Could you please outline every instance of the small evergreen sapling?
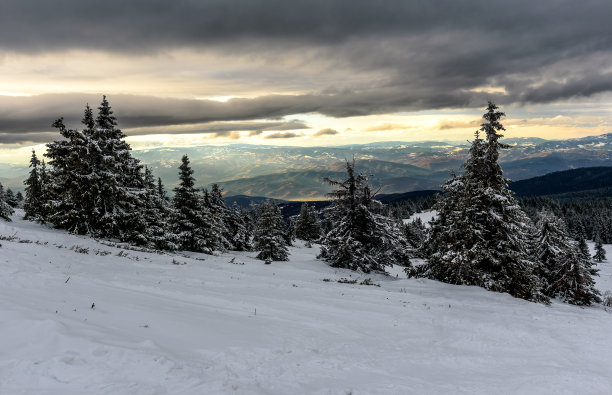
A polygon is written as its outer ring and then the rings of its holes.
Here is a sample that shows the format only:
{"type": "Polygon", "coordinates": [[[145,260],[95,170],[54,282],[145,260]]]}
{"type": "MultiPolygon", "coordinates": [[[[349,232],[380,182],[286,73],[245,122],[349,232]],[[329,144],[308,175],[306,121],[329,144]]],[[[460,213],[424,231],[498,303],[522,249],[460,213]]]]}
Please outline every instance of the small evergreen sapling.
{"type": "Polygon", "coordinates": [[[604,248],[603,247],[602,241],[600,237],[597,237],[595,247],[595,253],[593,257],[595,261],[600,263],[606,260],[606,253],[604,248]]]}

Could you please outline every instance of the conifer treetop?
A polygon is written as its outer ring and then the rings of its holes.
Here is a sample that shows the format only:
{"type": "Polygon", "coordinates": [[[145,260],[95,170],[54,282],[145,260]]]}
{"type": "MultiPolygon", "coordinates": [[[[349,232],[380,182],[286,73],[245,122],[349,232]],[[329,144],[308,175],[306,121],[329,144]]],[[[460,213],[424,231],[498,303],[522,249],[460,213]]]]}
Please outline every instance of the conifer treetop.
{"type": "Polygon", "coordinates": [[[117,125],[116,118],[113,114],[113,112],[109,103],[106,98],[104,94],[102,102],[98,108],[99,111],[98,116],[96,119],[96,122],[99,127],[103,129],[113,129],[117,125]]]}
{"type": "Polygon", "coordinates": [[[88,128],[86,129],[93,129],[95,125],[94,119],[93,116],[93,112],[88,103],[86,105],[83,118],[81,122],[88,128]]]}

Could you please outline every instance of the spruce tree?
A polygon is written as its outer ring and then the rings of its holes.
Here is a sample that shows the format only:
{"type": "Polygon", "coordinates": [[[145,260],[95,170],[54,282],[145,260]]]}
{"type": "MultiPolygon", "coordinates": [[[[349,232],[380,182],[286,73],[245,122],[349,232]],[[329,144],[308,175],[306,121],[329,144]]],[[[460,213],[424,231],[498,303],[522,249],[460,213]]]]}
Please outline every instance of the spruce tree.
{"type": "Polygon", "coordinates": [[[13,208],[17,208],[19,204],[17,197],[11,188],[7,188],[6,192],[5,193],[5,200],[7,204],[13,208]]]}
{"type": "Polygon", "coordinates": [[[12,221],[10,217],[14,212],[13,208],[6,202],[6,195],[3,187],[1,183],[0,184],[0,218],[10,222],[11,221],[12,221]]]}
{"type": "Polygon", "coordinates": [[[26,194],[24,206],[25,219],[40,222],[44,221],[43,209],[44,203],[42,190],[40,168],[41,164],[34,150],[32,150],[32,155],[30,161],[30,167],[31,169],[28,178],[24,181],[26,194]]]}
{"type": "Polygon", "coordinates": [[[96,229],[102,237],[117,237],[123,240],[142,244],[146,243],[145,234],[145,222],[140,213],[140,208],[145,192],[144,181],[142,175],[142,166],[138,160],[132,157],[130,145],[124,141],[125,135],[117,126],[117,122],[110,105],[105,95],[98,109],[98,117],[93,121],[91,110],[87,105],[83,122],[86,127],[84,132],[90,139],[90,153],[96,191],[95,208],[98,215],[96,219],[96,229]]]}
{"type": "Polygon", "coordinates": [[[98,116],[95,120],[91,109],[87,104],[82,121],[84,128],[81,132],[66,128],[61,118],[52,125],[59,129],[61,136],[65,139],[48,144],[46,156],[50,158],[51,171],[47,188],[43,186],[43,195],[46,195],[46,217],[57,227],[64,228],[75,233],[104,237],[110,237],[145,245],[145,222],[140,212],[145,193],[144,182],[139,161],[131,156],[131,147],[124,141],[125,135],[116,127],[117,123],[106,97],[104,97],[99,109],[98,116]]]}
{"type": "Polygon", "coordinates": [[[254,238],[254,249],[259,252],[257,256],[258,259],[269,261],[287,261],[289,256],[284,235],[284,227],[283,218],[279,207],[275,202],[265,201],[260,204],[258,210],[254,238]]]}
{"type": "Polygon", "coordinates": [[[247,211],[239,208],[236,202],[234,202],[227,218],[227,227],[230,234],[232,235],[230,241],[235,251],[247,251],[251,250],[252,246],[250,234],[247,222],[250,219],[247,211]]]}
{"type": "Polygon", "coordinates": [[[590,252],[583,232],[580,230],[577,234],[577,238],[576,240],[578,244],[579,250],[583,257],[584,257],[589,260],[590,256],[590,252]]]}
{"type": "Polygon", "coordinates": [[[489,102],[480,131],[487,135],[484,141],[477,134],[470,150],[470,156],[464,165],[465,171],[461,176],[453,176],[443,187],[445,192],[435,206],[439,214],[428,233],[427,246],[428,262],[409,273],[414,276],[431,278],[454,284],[477,285],[493,291],[506,292],[516,297],[537,301],[548,300],[540,291],[540,281],[534,272],[536,265],[528,249],[527,236],[530,231],[530,221],[507,187],[508,181],[504,176],[498,161],[500,151],[510,147],[498,141],[503,136],[499,133],[505,129],[499,121],[504,115],[495,104],[489,102]]]}
{"type": "Polygon", "coordinates": [[[149,246],[159,250],[173,250],[177,248],[175,237],[170,231],[168,222],[174,213],[169,203],[160,192],[159,184],[156,182],[151,170],[147,167],[145,167],[144,179],[146,192],[144,199],[144,204],[142,208],[144,218],[146,222],[146,238],[149,246]]]}
{"type": "Polygon", "coordinates": [[[309,206],[305,201],[302,205],[300,212],[294,224],[294,233],[296,238],[306,241],[309,243],[316,241],[321,237],[322,230],[320,221],[314,207],[309,206]]]}
{"type": "Polygon", "coordinates": [[[592,271],[591,266],[580,250],[577,243],[569,237],[564,222],[551,212],[541,211],[537,223],[538,236],[535,253],[540,265],[538,272],[544,282],[544,292],[550,297],[560,297],[568,303],[583,305],[589,305],[599,300],[599,292],[594,287],[593,275],[597,273],[592,271]]]}
{"type": "Polygon", "coordinates": [[[595,261],[600,263],[606,260],[606,253],[604,248],[603,247],[602,241],[600,237],[598,236],[596,240],[595,249],[595,253],[593,257],[595,261]]]}
{"type": "Polygon", "coordinates": [[[408,255],[409,248],[398,223],[388,218],[370,211],[379,203],[372,198],[366,175],[360,174],[355,174],[355,164],[353,159],[353,163],[346,161],[347,179],[340,181],[333,180],[326,178],[325,181],[337,189],[328,195],[334,199],[333,203],[325,212],[326,218],[331,224],[331,230],[324,236],[319,257],[334,267],[345,268],[353,270],[360,270],[366,273],[373,271],[384,271],[384,267],[396,264],[403,266],[410,266],[408,255]]]}
{"type": "Polygon", "coordinates": [[[175,194],[173,199],[174,215],[172,222],[173,233],[176,235],[179,249],[197,252],[201,252],[212,254],[213,250],[210,245],[209,235],[210,223],[209,224],[210,213],[203,203],[203,199],[199,196],[199,192],[195,186],[195,180],[193,176],[194,171],[190,168],[188,155],[182,156],[182,163],[179,169],[179,175],[180,183],[174,190],[175,194]]]}
{"type": "Polygon", "coordinates": [[[408,222],[403,225],[403,231],[406,239],[411,247],[416,251],[420,250],[422,248],[426,230],[425,226],[420,218],[416,218],[415,220],[408,222]]]}
{"type": "Polygon", "coordinates": [[[45,209],[48,221],[56,227],[66,229],[71,232],[81,234],[93,233],[94,227],[92,223],[93,207],[90,203],[92,199],[87,199],[83,196],[91,192],[85,187],[88,183],[87,177],[90,173],[90,167],[88,161],[88,139],[80,132],[66,127],[61,117],[53,123],[53,127],[57,128],[64,139],[47,144],[47,150],[45,154],[50,160],[51,170],[48,174],[48,181],[46,191],[45,209]]]}
{"type": "Polygon", "coordinates": [[[212,185],[210,193],[207,199],[212,216],[212,223],[213,233],[215,240],[216,249],[221,250],[232,250],[236,248],[231,244],[232,234],[228,228],[227,224],[230,212],[225,203],[225,201],[222,195],[222,190],[217,183],[212,185]]]}

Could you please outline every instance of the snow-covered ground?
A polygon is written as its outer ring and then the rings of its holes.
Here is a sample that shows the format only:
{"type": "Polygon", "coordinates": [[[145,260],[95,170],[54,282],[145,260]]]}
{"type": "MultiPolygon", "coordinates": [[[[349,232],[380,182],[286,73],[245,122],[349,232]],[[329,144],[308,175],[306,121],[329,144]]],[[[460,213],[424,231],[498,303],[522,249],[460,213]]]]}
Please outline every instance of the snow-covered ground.
{"type": "Polygon", "coordinates": [[[417,218],[421,220],[423,224],[427,227],[429,227],[429,222],[437,215],[437,211],[433,210],[430,210],[422,212],[413,214],[410,218],[402,220],[406,223],[411,222],[417,219],[417,218]]]}
{"type": "MultiPolygon", "coordinates": [[[[448,285],[432,281],[361,275],[328,267],[315,259],[317,248],[291,247],[291,261],[266,264],[253,258],[254,253],[229,253],[214,257],[199,254],[188,257],[125,250],[16,219],[13,223],[0,222],[0,235],[14,239],[0,241],[0,394],[426,394],[447,393],[608,394],[612,388],[612,312],[599,307],[582,308],[555,302],[547,307],[474,287],[448,285]],[[339,278],[363,280],[370,276],[379,286],[336,283],[339,278]]],[[[601,266],[601,290],[612,289],[612,264],[604,262],[601,266]]],[[[608,257],[612,259],[612,246],[606,246],[608,257]]]]}

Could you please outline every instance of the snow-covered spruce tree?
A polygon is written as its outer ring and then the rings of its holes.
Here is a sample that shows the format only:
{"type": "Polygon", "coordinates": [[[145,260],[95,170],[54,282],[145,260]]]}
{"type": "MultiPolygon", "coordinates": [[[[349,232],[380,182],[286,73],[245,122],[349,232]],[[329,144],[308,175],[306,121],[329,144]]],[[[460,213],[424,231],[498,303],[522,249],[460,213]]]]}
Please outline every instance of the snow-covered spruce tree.
{"type": "Polygon", "coordinates": [[[590,259],[590,253],[583,230],[579,230],[576,236],[576,240],[578,244],[578,247],[581,253],[586,259],[590,259]]]}
{"type": "Polygon", "coordinates": [[[84,186],[88,185],[87,176],[90,172],[88,161],[88,139],[80,132],[66,127],[61,117],[53,123],[53,127],[57,128],[63,139],[47,144],[47,150],[45,154],[48,159],[52,169],[48,172],[48,179],[47,194],[44,207],[48,221],[58,228],[62,228],[74,233],[83,234],[91,233],[92,229],[91,217],[94,209],[89,195],[91,191],[84,186]]]}
{"type": "Polygon", "coordinates": [[[527,236],[530,232],[531,223],[507,186],[508,181],[504,176],[498,161],[500,150],[510,148],[498,141],[502,136],[499,132],[505,130],[500,121],[504,115],[495,104],[489,102],[481,129],[486,135],[486,140],[482,140],[477,133],[470,150],[470,156],[464,165],[466,171],[460,176],[454,175],[443,187],[444,191],[435,206],[438,211],[438,216],[429,231],[426,246],[428,262],[408,273],[413,276],[430,278],[453,284],[477,285],[489,290],[508,293],[516,297],[534,301],[548,301],[541,291],[540,280],[534,272],[536,265],[528,249],[527,236]]]}
{"type": "Polygon", "coordinates": [[[234,202],[227,218],[227,227],[231,236],[230,241],[235,251],[247,251],[251,250],[252,246],[250,234],[248,230],[248,226],[247,221],[250,219],[247,211],[239,208],[236,202],[234,202]]]}
{"type": "Polygon", "coordinates": [[[367,273],[371,271],[384,271],[384,267],[396,264],[403,266],[410,266],[409,255],[409,246],[397,222],[378,214],[374,214],[371,210],[375,205],[380,204],[372,198],[366,175],[360,174],[355,174],[355,164],[353,159],[353,163],[346,161],[347,179],[341,181],[337,181],[326,178],[325,181],[337,189],[329,194],[335,201],[325,211],[326,218],[331,224],[331,229],[324,237],[319,257],[334,267],[345,268],[353,270],[360,270],[367,273]]]}
{"type": "Polygon", "coordinates": [[[423,245],[426,229],[421,219],[417,218],[414,220],[404,224],[402,228],[405,236],[409,244],[415,251],[419,251],[423,245]]]}
{"type": "Polygon", "coordinates": [[[164,186],[161,178],[159,177],[158,176],[157,183],[157,193],[159,197],[168,202],[170,201],[168,197],[164,186]]]}
{"type": "Polygon", "coordinates": [[[227,224],[230,213],[225,203],[222,193],[222,189],[216,183],[211,186],[211,190],[208,198],[208,202],[212,217],[214,233],[216,240],[215,242],[217,246],[216,249],[223,250],[233,250],[234,248],[231,242],[232,236],[233,236],[228,228],[227,224]]]}
{"type": "Polygon", "coordinates": [[[144,245],[145,223],[140,213],[144,186],[139,161],[131,156],[130,147],[124,140],[125,136],[116,126],[117,122],[105,96],[99,108],[98,117],[94,120],[93,113],[90,107],[86,106],[82,121],[84,128],[81,132],[66,128],[61,118],[52,125],[57,128],[64,139],[48,144],[46,156],[50,158],[51,171],[49,177],[48,197],[46,207],[49,219],[56,227],[64,228],[76,233],[105,237],[111,237],[144,245]]]}
{"type": "Polygon", "coordinates": [[[595,242],[595,253],[593,257],[595,261],[600,263],[606,260],[606,255],[604,247],[603,249],[603,244],[600,236],[598,235],[595,242]]]}
{"type": "Polygon", "coordinates": [[[13,208],[17,208],[19,204],[19,202],[16,195],[12,190],[11,188],[7,188],[5,193],[5,197],[7,204],[13,208]]]}
{"type": "Polygon", "coordinates": [[[44,222],[44,203],[42,194],[42,190],[40,169],[41,163],[33,149],[30,164],[31,169],[28,177],[24,182],[25,186],[25,194],[26,192],[24,207],[25,219],[35,221],[44,222]]]}
{"type": "Polygon", "coordinates": [[[537,272],[544,281],[544,291],[548,297],[560,297],[569,303],[581,305],[589,305],[600,300],[599,293],[594,287],[593,275],[597,274],[592,268],[579,249],[577,243],[568,236],[565,223],[551,212],[543,211],[538,214],[537,231],[537,239],[535,253],[540,265],[537,272]]]}
{"type": "Polygon", "coordinates": [[[139,210],[146,192],[142,175],[142,166],[137,158],[132,157],[130,145],[124,140],[126,136],[117,126],[117,122],[110,105],[104,95],[102,102],[98,108],[98,115],[94,122],[91,111],[87,105],[83,122],[86,127],[84,133],[89,139],[89,149],[92,187],[95,191],[94,197],[95,211],[97,215],[95,219],[95,232],[99,235],[105,237],[116,237],[121,240],[142,244],[146,244],[145,231],[146,224],[139,210]]]}
{"type": "Polygon", "coordinates": [[[14,213],[14,211],[12,207],[6,202],[6,194],[5,194],[3,185],[0,182],[0,218],[10,222],[11,220],[10,216],[14,213]]]}
{"type": "Polygon", "coordinates": [[[259,251],[257,258],[262,260],[279,261],[288,261],[288,251],[284,235],[284,231],[285,227],[282,215],[280,209],[276,203],[272,201],[264,201],[259,206],[257,212],[257,216],[254,235],[254,250],[259,251]]]}
{"type": "Polygon", "coordinates": [[[305,202],[302,205],[299,215],[295,221],[294,228],[295,237],[302,240],[309,242],[317,241],[321,236],[322,230],[321,223],[314,207],[305,202]]]}
{"type": "Polygon", "coordinates": [[[160,192],[159,183],[155,181],[151,170],[145,166],[144,178],[146,193],[143,200],[143,207],[141,208],[146,224],[146,238],[149,246],[159,250],[174,250],[177,248],[175,235],[170,232],[169,220],[173,217],[173,211],[171,205],[160,192]]]}
{"type": "Polygon", "coordinates": [[[210,241],[208,237],[210,226],[210,213],[203,203],[198,190],[195,186],[194,172],[189,165],[189,159],[187,155],[182,156],[182,163],[179,169],[179,174],[180,184],[174,190],[175,194],[173,199],[174,213],[172,224],[173,233],[176,235],[179,249],[197,252],[201,252],[212,254],[213,250],[210,245],[210,241]]]}

